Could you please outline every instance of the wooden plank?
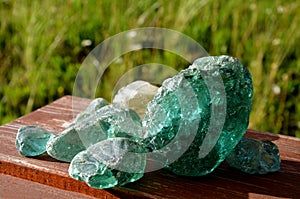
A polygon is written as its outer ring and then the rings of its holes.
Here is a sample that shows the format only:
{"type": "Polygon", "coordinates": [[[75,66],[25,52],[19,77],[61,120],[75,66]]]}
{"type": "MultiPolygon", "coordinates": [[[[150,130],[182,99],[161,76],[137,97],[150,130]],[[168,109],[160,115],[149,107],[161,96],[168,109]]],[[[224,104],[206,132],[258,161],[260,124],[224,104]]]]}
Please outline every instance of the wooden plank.
{"type": "Polygon", "coordinates": [[[26,180],[8,175],[2,174],[0,174],[0,198],[5,199],[3,198],[15,199],[13,198],[32,199],[41,199],[39,198],[48,199],[58,198],[63,199],[91,199],[95,197],[93,197],[78,193],[70,191],[67,191],[53,187],[47,186],[39,183],[26,180]]]}
{"type": "Polygon", "coordinates": [[[56,133],[58,133],[64,129],[64,124],[71,121],[74,116],[86,107],[90,100],[68,96],[66,96],[49,105],[0,127],[0,173],[8,174],[14,176],[69,191],[77,192],[96,197],[117,198],[115,197],[128,198],[235,198],[251,198],[264,197],[297,198],[300,194],[300,139],[291,137],[260,132],[252,130],[247,131],[246,136],[261,139],[271,140],[278,145],[281,155],[281,171],[264,175],[248,175],[229,167],[225,162],[211,174],[201,177],[187,177],[177,176],[165,170],[148,173],[140,180],[122,187],[118,187],[104,190],[93,189],[81,182],[74,180],[67,175],[68,163],[59,162],[45,155],[37,158],[28,158],[20,156],[15,148],[15,138],[18,127],[29,125],[38,125],[56,133]],[[76,108],[72,111],[72,102],[76,108]]]}

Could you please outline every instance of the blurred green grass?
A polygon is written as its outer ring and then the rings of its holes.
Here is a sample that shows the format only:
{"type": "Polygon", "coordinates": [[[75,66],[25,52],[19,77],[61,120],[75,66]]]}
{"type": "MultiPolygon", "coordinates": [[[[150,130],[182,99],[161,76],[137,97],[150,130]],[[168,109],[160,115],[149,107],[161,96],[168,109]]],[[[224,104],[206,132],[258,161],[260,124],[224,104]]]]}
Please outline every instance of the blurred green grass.
{"type": "MultiPolygon", "coordinates": [[[[79,68],[86,55],[99,43],[109,37],[125,30],[141,27],[164,27],[179,31],[191,37],[201,44],[211,55],[227,54],[239,58],[252,74],[255,91],[254,102],[250,120],[249,128],[300,137],[300,47],[300,1],[293,1],[277,0],[273,1],[265,0],[232,1],[198,0],[183,1],[177,0],[171,1],[110,1],[106,0],[98,1],[94,0],[86,1],[77,0],[57,1],[40,1],[0,0],[0,123],[1,125],[44,105],[64,95],[72,94],[73,84],[79,68]],[[90,46],[81,45],[84,40],[92,41],[90,46]]],[[[155,62],[171,66],[179,70],[189,65],[179,57],[170,53],[153,50],[133,52],[123,55],[121,63],[114,63],[106,70],[101,84],[98,89],[98,95],[109,100],[114,84],[122,74],[137,65],[155,62]]]]}

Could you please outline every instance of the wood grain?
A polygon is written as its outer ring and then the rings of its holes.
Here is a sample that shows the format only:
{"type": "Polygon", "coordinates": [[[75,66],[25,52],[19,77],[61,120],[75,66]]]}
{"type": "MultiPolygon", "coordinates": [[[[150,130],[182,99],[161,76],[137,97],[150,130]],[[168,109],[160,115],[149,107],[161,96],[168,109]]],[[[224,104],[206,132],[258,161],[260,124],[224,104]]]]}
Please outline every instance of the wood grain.
{"type": "MultiPolygon", "coordinates": [[[[46,155],[35,158],[29,158],[19,155],[15,147],[15,139],[18,128],[28,125],[38,125],[55,133],[59,133],[65,128],[64,125],[69,122],[82,110],[87,106],[91,100],[68,96],[66,96],[54,102],[14,121],[0,127],[0,174],[0,183],[4,182],[3,178],[8,179],[10,183],[14,181],[22,187],[23,179],[29,180],[35,182],[40,183],[47,192],[36,192],[36,194],[55,194],[47,189],[56,190],[56,188],[67,193],[72,192],[76,192],[88,196],[100,198],[270,198],[274,197],[287,198],[299,198],[300,194],[300,139],[296,138],[268,133],[264,133],[252,130],[247,131],[246,136],[258,139],[270,140],[277,144],[279,148],[281,156],[281,171],[264,175],[248,175],[229,167],[225,162],[212,173],[206,176],[200,177],[187,177],[177,176],[164,170],[148,173],[140,180],[122,187],[103,190],[94,189],[81,182],[74,180],[68,176],[68,163],[61,162],[57,161],[46,155]]],[[[4,194],[3,187],[0,186],[0,199],[4,194]]],[[[33,186],[32,182],[27,184],[33,186]]],[[[18,191],[22,194],[22,189],[18,191]]]]}
{"type": "Polygon", "coordinates": [[[70,191],[67,191],[39,183],[26,180],[20,178],[14,177],[10,175],[0,174],[0,180],[1,196],[0,196],[2,199],[6,198],[13,199],[11,198],[33,199],[41,199],[39,198],[48,199],[58,198],[61,199],[90,199],[94,198],[94,197],[70,191]]]}

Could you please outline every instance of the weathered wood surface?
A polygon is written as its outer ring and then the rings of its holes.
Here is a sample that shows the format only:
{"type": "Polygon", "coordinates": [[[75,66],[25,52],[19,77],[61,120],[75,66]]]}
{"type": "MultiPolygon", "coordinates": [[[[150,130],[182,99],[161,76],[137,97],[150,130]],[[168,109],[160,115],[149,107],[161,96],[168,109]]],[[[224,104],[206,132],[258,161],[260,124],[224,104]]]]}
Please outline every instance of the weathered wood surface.
{"type": "Polygon", "coordinates": [[[0,198],[2,199],[6,198],[11,199],[19,198],[26,199],[52,199],[56,198],[63,199],[93,199],[94,197],[79,193],[70,191],[66,191],[61,189],[49,186],[39,183],[22,179],[22,178],[15,177],[10,175],[0,174],[0,182],[1,192],[0,190],[1,195],[0,198]]]}
{"type": "Polygon", "coordinates": [[[270,198],[274,197],[287,198],[300,198],[300,139],[279,135],[249,130],[245,136],[261,139],[270,140],[277,144],[279,148],[281,156],[281,171],[265,175],[248,175],[229,167],[224,163],[211,174],[201,177],[186,177],[176,176],[164,170],[148,173],[140,180],[122,187],[103,190],[93,189],[81,182],[74,180],[68,176],[68,163],[59,162],[45,155],[35,158],[28,158],[20,156],[15,147],[15,139],[18,128],[28,125],[38,125],[53,132],[58,133],[64,129],[64,124],[71,121],[74,116],[86,107],[90,100],[68,96],[66,96],[46,106],[7,124],[0,127],[0,198],[5,198],[10,191],[15,196],[25,194],[35,194],[36,198],[56,197],[60,194],[62,199],[66,196],[71,196],[68,198],[84,197],[89,198],[93,197],[104,198],[270,198]],[[72,110],[72,103],[76,108],[72,110]],[[40,186],[43,191],[38,190],[40,186]],[[34,187],[29,191],[30,187],[34,187]]]}

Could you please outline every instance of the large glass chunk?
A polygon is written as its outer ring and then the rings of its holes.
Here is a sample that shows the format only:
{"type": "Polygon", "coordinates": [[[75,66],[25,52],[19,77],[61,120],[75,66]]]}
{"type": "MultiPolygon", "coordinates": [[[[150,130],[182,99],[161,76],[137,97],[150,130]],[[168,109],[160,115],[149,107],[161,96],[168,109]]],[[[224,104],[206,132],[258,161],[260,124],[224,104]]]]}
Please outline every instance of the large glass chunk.
{"type": "MultiPolygon", "coordinates": [[[[148,104],[146,114],[143,122],[146,132],[143,139],[137,141],[141,146],[139,152],[148,152],[160,154],[166,159],[164,163],[168,169],[179,175],[196,176],[204,175],[211,172],[219,165],[242,138],[247,128],[251,109],[253,92],[252,82],[250,73],[241,63],[238,59],[227,56],[211,56],[198,59],[188,68],[182,71],[177,75],[169,79],[165,80],[152,101],[148,104]]],[[[164,158],[159,158],[160,162],[164,158]]]]}

